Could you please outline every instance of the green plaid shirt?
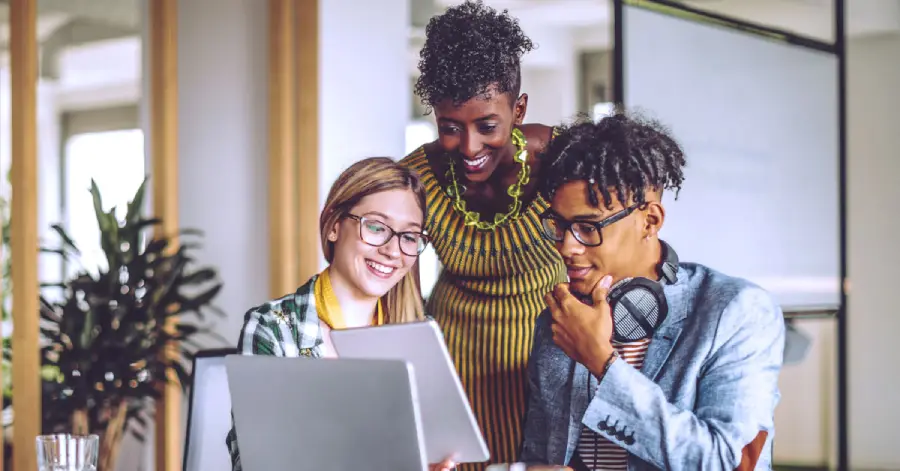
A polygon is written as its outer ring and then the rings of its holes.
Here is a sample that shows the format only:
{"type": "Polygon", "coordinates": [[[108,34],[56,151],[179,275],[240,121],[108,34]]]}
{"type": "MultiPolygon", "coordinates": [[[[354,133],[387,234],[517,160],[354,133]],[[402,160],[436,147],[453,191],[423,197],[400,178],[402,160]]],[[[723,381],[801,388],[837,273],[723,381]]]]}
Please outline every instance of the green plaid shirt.
{"type": "MultiPolygon", "coordinates": [[[[314,287],[318,274],[293,293],[276,300],[270,301],[248,311],[245,315],[244,325],[238,341],[238,349],[242,355],[267,355],[285,357],[297,357],[304,356],[318,358],[322,356],[322,333],[315,305],[314,287]]],[[[225,440],[232,460],[233,471],[242,471],[236,433],[232,417],[232,427],[225,440]]]]}

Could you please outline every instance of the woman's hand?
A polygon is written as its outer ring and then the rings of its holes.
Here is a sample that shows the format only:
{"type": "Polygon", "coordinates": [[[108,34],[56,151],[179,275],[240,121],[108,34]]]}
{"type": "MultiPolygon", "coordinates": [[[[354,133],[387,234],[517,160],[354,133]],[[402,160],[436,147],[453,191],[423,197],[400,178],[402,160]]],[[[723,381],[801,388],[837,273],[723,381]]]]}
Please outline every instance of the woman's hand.
{"type": "Polygon", "coordinates": [[[441,462],[436,464],[429,464],[429,471],[453,471],[456,467],[456,463],[452,461],[452,460],[448,458],[441,462]]]}

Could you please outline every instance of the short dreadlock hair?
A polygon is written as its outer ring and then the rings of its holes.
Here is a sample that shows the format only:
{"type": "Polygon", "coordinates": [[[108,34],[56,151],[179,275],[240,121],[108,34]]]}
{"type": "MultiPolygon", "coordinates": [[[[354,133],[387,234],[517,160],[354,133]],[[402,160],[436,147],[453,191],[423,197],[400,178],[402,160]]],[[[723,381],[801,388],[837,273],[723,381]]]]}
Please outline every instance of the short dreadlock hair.
{"type": "Polygon", "coordinates": [[[522,56],[534,48],[532,41],[524,34],[516,19],[510,16],[507,10],[498,13],[495,9],[485,6],[481,0],[468,0],[463,3],[448,9],[443,14],[433,17],[425,28],[426,40],[420,52],[419,75],[414,88],[416,94],[429,110],[438,102],[449,99],[457,106],[473,98],[484,96],[493,91],[518,95],[521,85],[520,61],[522,56]]]}
{"type": "MultiPolygon", "coordinates": [[[[683,150],[670,134],[669,130],[657,121],[636,115],[617,111],[614,115],[603,118],[596,122],[583,118],[570,125],[562,127],[559,135],[551,142],[546,151],[546,160],[549,164],[543,170],[541,192],[548,201],[552,199],[557,189],[568,182],[577,181],[591,181],[597,185],[607,209],[612,209],[611,188],[624,205],[630,196],[635,204],[646,204],[645,190],[649,188],[658,191],[674,189],[676,198],[684,178],[683,169],[686,163],[683,150]]],[[[594,207],[600,204],[595,191],[588,190],[588,199],[594,207]]]]}

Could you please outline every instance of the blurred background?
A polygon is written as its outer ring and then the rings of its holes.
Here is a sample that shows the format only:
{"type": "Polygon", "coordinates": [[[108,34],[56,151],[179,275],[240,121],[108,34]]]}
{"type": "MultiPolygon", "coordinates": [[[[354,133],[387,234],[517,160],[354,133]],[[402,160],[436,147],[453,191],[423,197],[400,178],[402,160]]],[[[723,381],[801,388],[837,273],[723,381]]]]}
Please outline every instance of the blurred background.
{"type": "MultiPolygon", "coordinates": [[[[5,440],[8,457],[17,443],[34,443],[14,426],[46,431],[54,400],[34,401],[38,378],[48,363],[30,356],[37,346],[37,305],[18,300],[42,294],[48,302],[66,303],[67,290],[29,283],[33,269],[40,282],[57,283],[110,269],[90,188],[94,180],[104,209],[121,219],[147,175],[143,214],[161,216],[170,229],[193,228],[203,231],[195,262],[211,268],[220,287],[211,303],[225,314],[202,321],[213,335],[190,337],[197,349],[235,346],[246,309],[292,289],[323,266],[316,233],[319,208],[335,176],[352,162],[374,154],[399,158],[437,137],[434,119],[412,94],[426,23],[456,0],[0,0],[0,204],[3,214],[3,301],[5,440]],[[78,246],[77,258],[46,250],[34,259],[26,249],[32,240],[41,247],[78,246]]],[[[774,292],[791,315],[789,355],[781,376],[782,399],[776,414],[775,464],[781,469],[900,470],[900,381],[896,335],[900,328],[891,282],[900,257],[891,236],[900,228],[890,206],[898,199],[900,96],[900,1],[854,0],[838,6],[834,0],[719,0],[622,2],[616,8],[611,0],[485,0],[516,17],[538,48],[523,59],[523,92],[530,96],[526,122],[561,123],[583,113],[600,118],[619,100],[660,117],[684,141],[689,167],[683,195],[671,202],[671,225],[662,233],[683,256],[749,278],[774,292]],[[840,421],[840,387],[846,388],[845,421],[840,421]],[[837,35],[835,11],[843,11],[844,35],[837,35]]],[[[161,413],[147,415],[140,437],[125,434],[116,470],[180,469],[189,405],[181,389],[169,389],[161,413]]],[[[420,260],[423,290],[427,296],[441,269],[431,249],[420,260]]]]}

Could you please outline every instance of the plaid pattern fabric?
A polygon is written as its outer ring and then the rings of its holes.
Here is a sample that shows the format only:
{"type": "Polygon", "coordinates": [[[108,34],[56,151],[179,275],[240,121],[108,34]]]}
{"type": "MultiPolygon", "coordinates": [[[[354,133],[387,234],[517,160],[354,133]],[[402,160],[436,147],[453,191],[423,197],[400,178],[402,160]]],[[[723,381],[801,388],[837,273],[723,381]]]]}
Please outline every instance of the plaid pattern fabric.
{"type": "MultiPolygon", "coordinates": [[[[297,357],[304,356],[317,358],[322,356],[322,333],[315,305],[314,286],[319,275],[315,275],[294,293],[272,301],[267,302],[248,311],[245,315],[244,325],[238,341],[238,350],[244,355],[266,355],[286,357],[297,357]]],[[[236,433],[232,417],[232,427],[225,440],[231,456],[233,471],[242,471],[236,433]]]]}

